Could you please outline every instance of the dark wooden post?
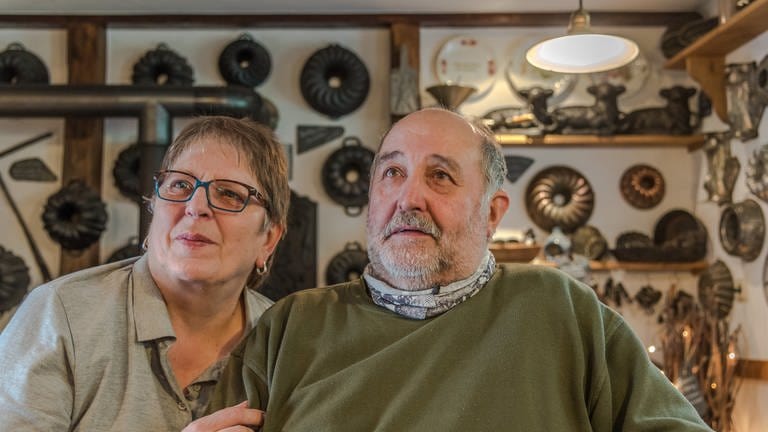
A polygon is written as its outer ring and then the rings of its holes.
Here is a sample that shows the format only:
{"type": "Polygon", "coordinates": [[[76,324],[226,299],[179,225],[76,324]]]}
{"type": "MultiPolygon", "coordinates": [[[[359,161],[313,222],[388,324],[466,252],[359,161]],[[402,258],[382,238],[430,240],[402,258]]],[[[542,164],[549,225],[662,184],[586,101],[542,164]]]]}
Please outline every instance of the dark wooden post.
{"type": "MultiPolygon", "coordinates": [[[[103,118],[82,118],[67,117],[65,121],[65,129],[62,170],[62,186],[78,178],[101,195],[103,140],[103,118]]],[[[70,84],[104,84],[106,75],[106,51],[105,24],[94,21],[78,21],[67,25],[68,73],[70,84]]],[[[81,252],[74,253],[62,250],[59,269],[61,275],[99,264],[99,244],[97,242],[81,252]]]]}

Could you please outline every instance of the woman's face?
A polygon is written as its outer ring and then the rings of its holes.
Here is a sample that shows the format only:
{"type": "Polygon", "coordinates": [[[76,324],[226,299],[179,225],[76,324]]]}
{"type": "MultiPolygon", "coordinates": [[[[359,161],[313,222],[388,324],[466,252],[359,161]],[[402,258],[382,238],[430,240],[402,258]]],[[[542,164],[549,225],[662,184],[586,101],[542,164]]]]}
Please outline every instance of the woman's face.
{"type": "MultiPolygon", "coordinates": [[[[282,233],[282,228],[272,224],[269,229],[263,230],[267,211],[251,198],[245,209],[239,213],[227,212],[211,208],[207,201],[205,188],[198,187],[188,202],[169,202],[154,196],[153,201],[153,218],[149,231],[148,255],[151,273],[158,283],[189,283],[202,285],[233,284],[241,289],[255,265],[262,266],[273,251],[282,233]]],[[[204,138],[188,147],[169,168],[191,174],[203,181],[218,179],[236,180],[261,190],[261,186],[249,168],[246,158],[229,144],[219,142],[214,138],[204,138]]]]}

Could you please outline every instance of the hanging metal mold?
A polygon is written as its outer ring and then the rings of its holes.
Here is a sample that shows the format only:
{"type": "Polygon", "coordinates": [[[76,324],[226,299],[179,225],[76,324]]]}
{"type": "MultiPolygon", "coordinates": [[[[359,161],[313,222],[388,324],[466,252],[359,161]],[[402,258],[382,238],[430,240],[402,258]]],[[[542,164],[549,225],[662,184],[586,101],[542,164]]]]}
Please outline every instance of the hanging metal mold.
{"type": "Polygon", "coordinates": [[[5,51],[0,52],[0,84],[49,84],[49,75],[47,67],[40,58],[31,52],[26,50],[22,44],[15,42],[8,45],[5,51]]]}
{"type": "Polygon", "coordinates": [[[768,145],[764,145],[754,152],[748,161],[748,165],[746,171],[746,182],[749,189],[752,193],[763,201],[768,202],[768,145]]]}
{"type": "Polygon", "coordinates": [[[635,302],[643,309],[646,314],[650,315],[654,313],[654,307],[660,300],[662,296],[662,292],[654,288],[650,285],[643,285],[640,289],[636,294],[634,298],[635,302]]]}
{"type": "Polygon", "coordinates": [[[673,209],[664,214],[656,223],[654,231],[654,245],[660,249],[662,254],[662,261],[685,262],[697,261],[706,258],[708,235],[705,227],[701,221],[688,211],[680,209],[673,209]]]}
{"type": "MultiPolygon", "coordinates": [[[[726,65],[725,71],[726,83],[726,98],[728,110],[728,122],[735,137],[743,141],[749,140],[757,137],[759,125],[765,105],[768,100],[759,89],[757,69],[755,62],[735,63],[726,65]]],[[[761,67],[766,62],[764,58],[761,67]]],[[[765,80],[764,76],[759,80],[765,80]]],[[[765,73],[765,69],[760,72],[765,73]]]]}
{"type": "Polygon", "coordinates": [[[504,157],[507,170],[506,178],[512,183],[515,183],[525,172],[529,167],[533,164],[534,160],[530,158],[523,156],[509,155],[504,157]]]}
{"type": "Polygon", "coordinates": [[[133,65],[132,83],[136,85],[157,85],[180,86],[191,86],[194,82],[194,71],[185,58],[169,48],[165,43],[160,43],[156,49],[148,51],[133,65]]]}
{"type": "Polygon", "coordinates": [[[708,194],[708,200],[716,203],[720,205],[732,202],[732,193],[740,168],[740,164],[737,158],[731,155],[731,133],[727,131],[726,132],[708,133],[706,136],[704,149],[706,154],[708,165],[708,170],[704,182],[704,187],[708,194]]]}
{"type": "Polygon", "coordinates": [[[333,257],[326,268],[326,284],[331,285],[352,281],[361,277],[365,268],[368,263],[368,257],[366,252],[358,242],[351,242],[346,244],[344,250],[333,257]]]}
{"type": "Polygon", "coordinates": [[[596,227],[590,225],[586,225],[578,228],[571,236],[573,253],[583,255],[592,260],[598,260],[605,254],[608,249],[607,241],[596,227]]]}
{"type": "Polygon", "coordinates": [[[286,235],[279,243],[275,251],[272,267],[263,283],[258,287],[258,291],[275,301],[287,295],[297,291],[317,286],[317,203],[306,197],[300,196],[291,189],[290,203],[287,222],[288,226],[286,235]]]}
{"type": "Polygon", "coordinates": [[[276,130],[278,125],[279,119],[279,111],[277,107],[271,100],[261,95],[261,108],[258,115],[259,118],[257,120],[268,126],[271,130],[276,130]]]}
{"type": "Polygon", "coordinates": [[[768,302],[768,256],[766,256],[763,268],[763,285],[766,302],[768,302]]]}
{"type": "Polygon", "coordinates": [[[15,255],[10,251],[0,246],[0,313],[10,310],[21,302],[27,292],[30,282],[29,270],[22,258],[15,255]]]}
{"type": "Polygon", "coordinates": [[[390,69],[390,112],[392,116],[398,117],[402,117],[419,109],[420,102],[419,99],[418,70],[409,63],[409,43],[403,42],[392,47],[393,53],[393,58],[399,50],[399,62],[396,69],[390,69]]]}
{"type": "Polygon", "coordinates": [[[105,203],[100,199],[99,195],[87,186],[80,180],[74,180],[47,199],[42,218],[44,223],[44,227],[51,237],[65,249],[72,250],[80,250],[86,248],[98,240],[101,234],[106,229],[107,216],[105,203]]]}
{"type": "Polygon", "coordinates": [[[324,126],[298,125],[297,130],[298,154],[301,154],[307,151],[324,144],[343,135],[344,133],[344,128],[340,126],[324,126]]]}
{"type": "Polygon", "coordinates": [[[39,158],[30,158],[17,161],[12,164],[9,171],[11,176],[14,180],[45,182],[54,182],[57,178],[50,168],[39,158]]]}
{"type": "Polygon", "coordinates": [[[659,250],[655,246],[652,239],[647,235],[643,233],[635,231],[622,232],[617,238],[615,248],[610,252],[620,261],[624,261],[655,262],[660,260],[661,254],[659,250]]]}
{"type": "Polygon", "coordinates": [[[735,285],[730,271],[726,264],[719,260],[711,265],[699,276],[698,285],[698,299],[703,308],[718,319],[726,318],[732,309],[734,301],[735,293],[741,291],[735,285]]]}
{"type": "Polygon", "coordinates": [[[701,260],[706,256],[708,235],[705,227],[695,216],[685,210],[675,209],[666,213],[657,221],[652,242],[647,235],[637,232],[629,232],[623,233],[617,238],[616,249],[612,250],[612,254],[620,261],[651,262],[691,262],[701,260]]]}
{"type": "Polygon", "coordinates": [[[333,201],[345,207],[345,213],[350,216],[357,216],[361,214],[363,206],[367,205],[371,165],[374,158],[374,152],[364,147],[357,137],[347,137],[342,142],[342,147],[332,153],[324,163],[322,169],[322,183],[326,192],[333,201]]]}
{"type": "Polygon", "coordinates": [[[639,164],[629,167],[623,174],[620,181],[620,190],[623,197],[629,204],[638,209],[647,209],[652,208],[659,204],[665,195],[665,182],[663,177],[659,170],[649,165],[643,164],[639,164]]]}
{"type": "Polygon", "coordinates": [[[332,44],[313,53],[303,66],[300,78],[300,88],[305,101],[315,110],[332,118],[337,118],[350,113],[360,107],[367,97],[370,85],[370,79],[368,71],[365,65],[355,53],[336,44],[332,44]]]}
{"type": "Polygon", "coordinates": [[[738,256],[749,263],[758,257],[762,249],[765,235],[765,222],[762,210],[757,202],[749,198],[741,202],[728,205],[724,208],[720,218],[719,231],[720,239],[724,250],[731,255],[738,256]]]}
{"type": "Polygon", "coordinates": [[[112,172],[115,184],[121,194],[135,202],[141,203],[142,199],[140,181],[141,150],[139,145],[132,144],[120,152],[114,164],[112,172]]]}
{"type": "Polygon", "coordinates": [[[272,65],[270,54],[264,46],[254,40],[252,36],[246,33],[242,33],[238,39],[229,43],[221,52],[218,59],[218,66],[220,74],[229,85],[239,85],[249,87],[255,87],[260,85],[266,80],[270,73],[272,65]]]}
{"type": "Polygon", "coordinates": [[[526,192],[526,209],[529,216],[537,226],[550,232],[555,226],[560,226],[564,232],[571,232],[588,221],[593,211],[595,198],[591,185],[581,173],[567,166],[553,166],[540,171],[528,184],[526,192]]]}

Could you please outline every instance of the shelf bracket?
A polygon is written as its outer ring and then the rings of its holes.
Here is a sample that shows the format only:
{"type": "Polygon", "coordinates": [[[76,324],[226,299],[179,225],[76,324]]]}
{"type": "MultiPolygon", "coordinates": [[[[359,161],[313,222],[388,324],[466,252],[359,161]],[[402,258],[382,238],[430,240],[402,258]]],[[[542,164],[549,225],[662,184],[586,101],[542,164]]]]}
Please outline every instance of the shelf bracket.
{"type": "Polygon", "coordinates": [[[686,57],[686,69],[688,74],[699,83],[703,92],[705,92],[710,99],[714,110],[722,121],[728,123],[727,102],[725,91],[725,67],[724,56],[721,55],[717,56],[692,56],[686,57]]]}

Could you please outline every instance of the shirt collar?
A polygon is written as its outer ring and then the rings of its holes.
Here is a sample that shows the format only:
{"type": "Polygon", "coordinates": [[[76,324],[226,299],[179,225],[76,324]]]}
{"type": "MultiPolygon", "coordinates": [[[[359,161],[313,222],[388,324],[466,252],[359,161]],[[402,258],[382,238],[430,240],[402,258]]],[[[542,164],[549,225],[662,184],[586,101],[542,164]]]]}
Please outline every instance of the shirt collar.
{"type": "Polygon", "coordinates": [[[136,329],[137,341],[142,342],[175,336],[165,302],[159,289],[152,278],[149,271],[148,258],[145,253],[134,265],[131,280],[133,287],[131,291],[132,297],[134,320],[136,329]]]}
{"type": "MultiPolygon", "coordinates": [[[[173,329],[165,302],[159,289],[152,278],[149,270],[147,254],[143,256],[134,263],[131,281],[133,288],[130,292],[132,296],[133,311],[137,340],[141,342],[165,338],[175,338],[175,333],[173,329]]],[[[255,325],[262,312],[272,303],[268,300],[251,289],[245,289],[245,308],[246,322],[244,334],[248,333],[255,325]]]]}

